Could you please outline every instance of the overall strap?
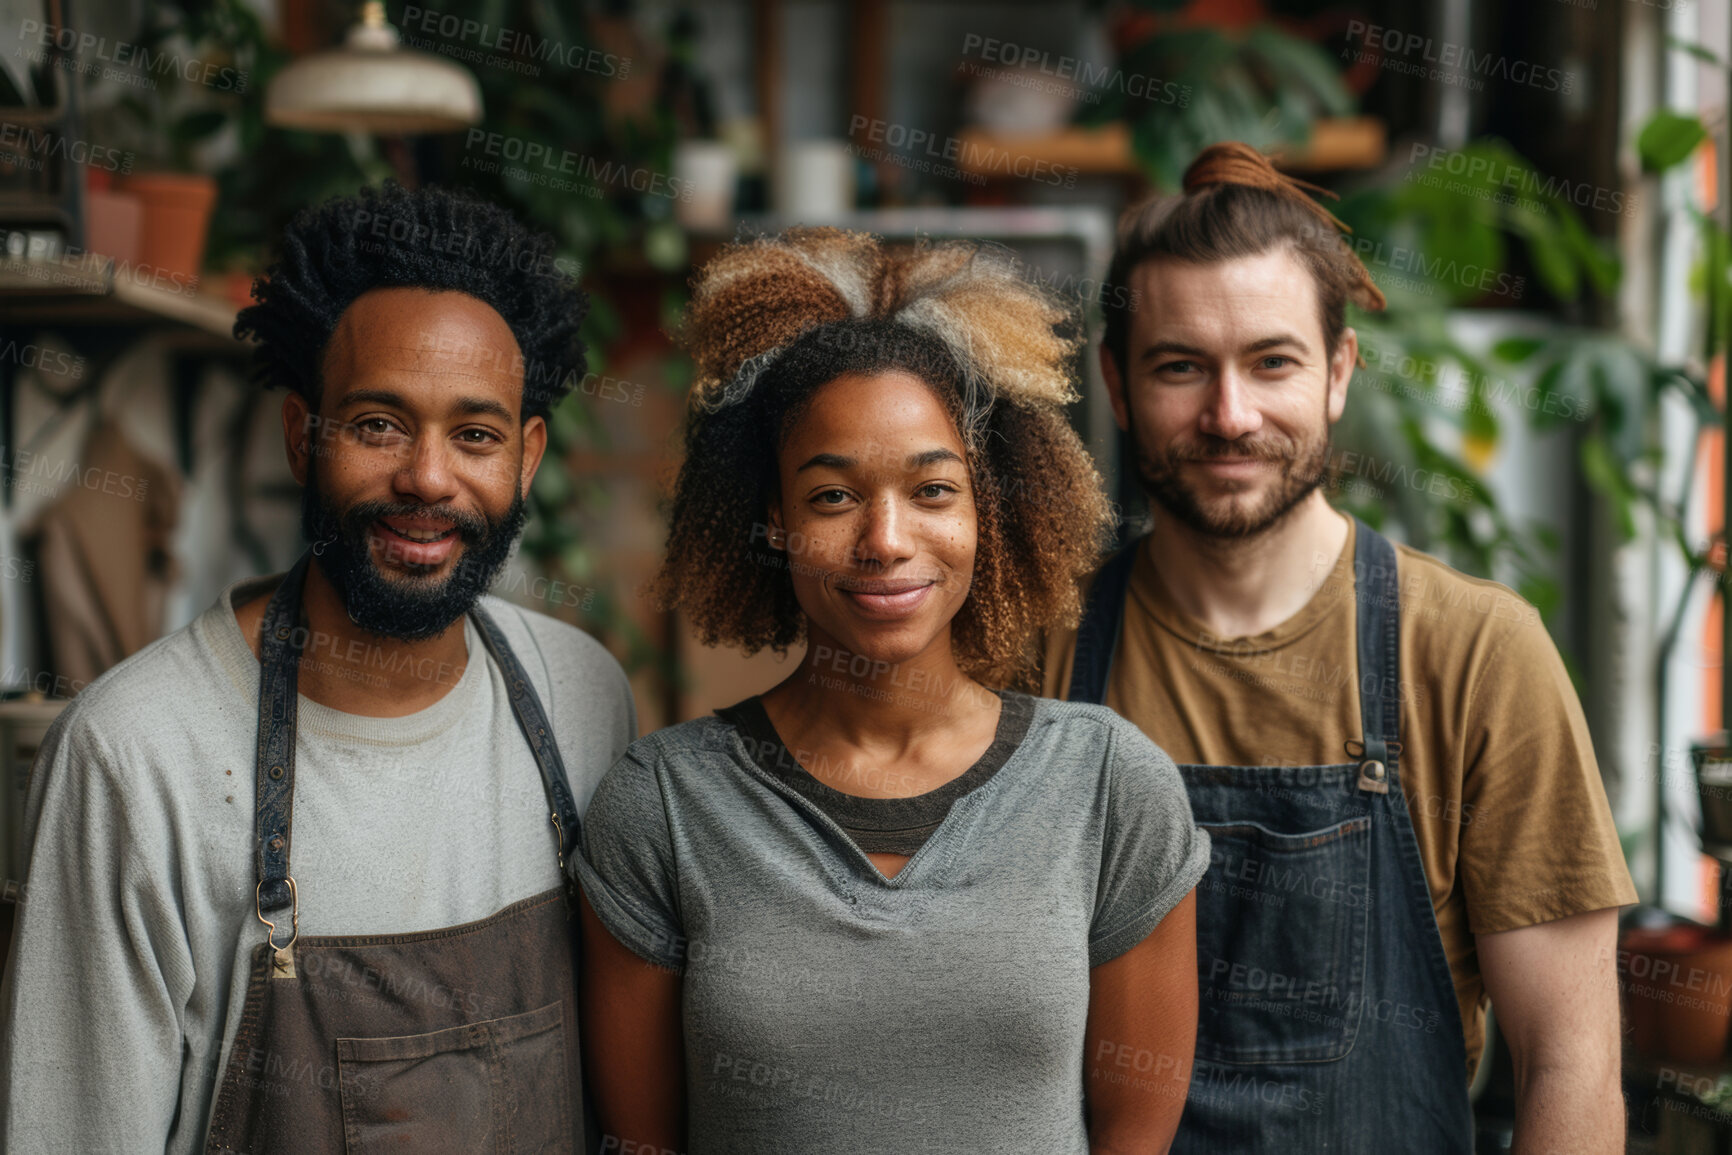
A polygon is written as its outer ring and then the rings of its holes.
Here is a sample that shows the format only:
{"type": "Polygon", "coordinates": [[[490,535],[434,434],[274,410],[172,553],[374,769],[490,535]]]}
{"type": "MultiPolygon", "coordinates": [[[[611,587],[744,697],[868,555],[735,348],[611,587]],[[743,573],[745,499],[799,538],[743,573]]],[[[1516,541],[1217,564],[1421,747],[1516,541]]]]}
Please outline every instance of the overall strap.
{"type": "Polygon", "coordinates": [[[542,704],[534,687],[496,622],[477,602],[470,611],[486,647],[503,673],[517,720],[540,769],[550,806],[550,819],[556,832],[559,865],[563,873],[569,853],[578,844],[579,818],[565,768],[542,704]]]}
{"type": "Polygon", "coordinates": [[[307,632],[300,626],[301,592],[312,554],[306,551],[286,574],[269,601],[261,626],[257,740],[255,763],[255,833],[256,905],[262,922],[263,912],[277,910],[293,903],[293,885],[289,871],[298,693],[298,667],[307,632]]]}
{"type": "Polygon", "coordinates": [[[1102,566],[1093,582],[1076,638],[1068,701],[1104,704],[1110,671],[1116,652],[1129,581],[1136,554],[1144,539],[1139,537],[1122,548],[1102,566]]]}
{"type": "Polygon", "coordinates": [[[1357,518],[1354,566],[1357,648],[1362,726],[1361,751],[1355,753],[1353,741],[1348,742],[1349,753],[1362,758],[1358,786],[1362,791],[1388,793],[1391,768],[1400,752],[1399,584],[1395,549],[1386,538],[1357,518]]]}
{"type": "MultiPolygon", "coordinates": [[[[263,915],[287,906],[294,910],[296,897],[290,865],[298,696],[298,665],[308,632],[300,624],[301,594],[311,554],[306,552],[285,576],[269,602],[261,628],[258,734],[255,764],[255,850],[257,914],[273,930],[272,945],[276,945],[274,924],[263,915]]],[[[485,645],[504,675],[516,718],[538,764],[548,796],[561,870],[579,835],[578,815],[566,773],[542,704],[523,667],[494,620],[477,604],[470,611],[485,645]]]]}

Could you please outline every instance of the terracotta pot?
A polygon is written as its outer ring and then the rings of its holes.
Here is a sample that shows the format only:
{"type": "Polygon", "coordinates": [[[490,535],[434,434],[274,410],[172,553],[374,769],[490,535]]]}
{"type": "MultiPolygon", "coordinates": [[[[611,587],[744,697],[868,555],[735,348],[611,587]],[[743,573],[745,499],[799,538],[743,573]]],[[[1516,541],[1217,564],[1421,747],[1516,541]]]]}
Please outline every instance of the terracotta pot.
{"type": "Polygon", "coordinates": [[[1732,1012],[1732,938],[1719,937],[1711,928],[1689,925],[1628,932],[1621,941],[1617,961],[1619,986],[1632,1049],[1654,1059],[1684,1063],[1714,1063],[1725,1053],[1732,1012]]]}
{"type": "Polygon", "coordinates": [[[144,227],[144,210],[139,198],[131,193],[92,188],[86,191],[85,208],[85,247],[89,252],[134,264],[139,261],[139,249],[144,227]]]}
{"type": "Polygon", "coordinates": [[[144,216],[138,251],[138,264],[189,281],[196,280],[201,269],[209,222],[217,195],[216,182],[208,176],[165,173],[135,173],[125,177],[121,185],[124,191],[137,197],[143,206],[144,216]]]}

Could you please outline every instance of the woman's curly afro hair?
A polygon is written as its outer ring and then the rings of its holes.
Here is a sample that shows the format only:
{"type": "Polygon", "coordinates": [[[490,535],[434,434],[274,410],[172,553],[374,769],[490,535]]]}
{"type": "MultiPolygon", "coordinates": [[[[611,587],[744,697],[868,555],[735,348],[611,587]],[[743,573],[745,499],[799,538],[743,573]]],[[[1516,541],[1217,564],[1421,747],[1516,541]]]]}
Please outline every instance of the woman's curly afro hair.
{"type": "Polygon", "coordinates": [[[343,312],[359,297],[374,288],[405,287],[466,293],[490,306],[507,322],[518,343],[525,378],[521,417],[545,416],[586,372],[585,347],[577,333],[587,307],[587,297],[556,255],[554,238],[523,226],[511,213],[464,190],[430,187],[409,190],[389,181],[299,212],[284,231],[279,256],[253,287],[254,304],[240,311],[233,329],[237,338],[257,338],[254,377],[266,385],[292,388],[317,409],[325,348],[343,312]]]}
{"type": "Polygon", "coordinates": [[[795,229],[728,247],[699,272],[679,336],[698,364],[683,461],[675,486],[666,559],[649,589],[662,609],[683,608],[704,644],[782,651],[804,638],[806,621],[795,597],[786,553],[767,544],[766,515],[778,485],[776,452],[818,388],[844,375],[904,371],[925,383],[948,409],[967,448],[979,532],[971,588],[951,627],[956,658],[965,673],[989,685],[1031,687],[1040,630],[1074,625],[1080,613],[1078,579],[1094,568],[1113,525],[1113,512],[1091,458],[1063,414],[1072,399],[1082,330],[1077,314],[1023,277],[1008,249],[971,242],[922,243],[896,250],[867,235],[831,229],[795,229]]]}

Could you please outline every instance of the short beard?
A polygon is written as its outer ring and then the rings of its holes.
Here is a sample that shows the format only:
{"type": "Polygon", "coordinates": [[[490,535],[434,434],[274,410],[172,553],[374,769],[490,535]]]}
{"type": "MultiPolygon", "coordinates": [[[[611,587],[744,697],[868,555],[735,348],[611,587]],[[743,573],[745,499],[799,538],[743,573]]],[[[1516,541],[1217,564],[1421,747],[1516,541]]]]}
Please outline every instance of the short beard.
{"type": "MultiPolygon", "coordinates": [[[[418,503],[361,502],[339,513],[318,488],[316,462],[302,494],[302,531],[307,540],[314,544],[315,560],[340,597],[352,623],[377,637],[413,642],[434,638],[467,613],[493,582],[527,520],[527,509],[521,492],[516,493],[509,509],[496,521],[452,509],[418,503]],[[388,579],[373,560],[368,531],[380,517],[430,514],[454,523],[462,548],[450,575],[439,581],[420,576],[401,580],[388,579]]],[[[408,567],[431,572],[435,567],[408,567]]]]}
{"type": "Polygon", "coordinates": [[[1127,408],[1131,448],[1145,492],[1162,509],[1201,536],[1232,540],[1257,537],[1280,523],[1325,480],[1331,447],[1331,431],[1325,418],[1323,437],[1310,449],[1261,440],[1232,441],[1205,435],[1202,444],[1192,446],[1170,445],[1163,455],[1146,456],[1127,408]],[[1206,508],[1195,490],[1180,478],[1183,463],[1213,458],[1246,458],[1260,462],[1278,474],[1277,483],[1260,503],[1245,510],[1223,501],[1229,507],[1217,513],[1206,508]]]}

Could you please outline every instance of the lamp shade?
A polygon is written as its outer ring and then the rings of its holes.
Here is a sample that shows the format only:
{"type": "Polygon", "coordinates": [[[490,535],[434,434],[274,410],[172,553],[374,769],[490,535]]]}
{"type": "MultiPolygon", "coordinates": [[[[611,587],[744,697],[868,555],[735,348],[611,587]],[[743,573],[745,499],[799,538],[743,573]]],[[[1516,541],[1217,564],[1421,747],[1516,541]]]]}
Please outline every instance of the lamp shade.
{"type": "Polygon", "coordinates": [[[362,22],[351,28],[342,47],[301,57],[280,71],[267,88],[265,116],[270,124],[309,131],[403,135],[457,131],[481,121],[482,98],[475,77],[461,65],[439,56],[401,47],[397,31],[385,22],[383,4],[370,0],[364,7],[362,22]]]}

